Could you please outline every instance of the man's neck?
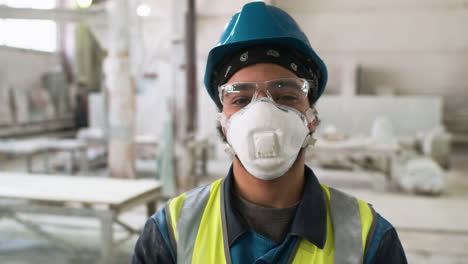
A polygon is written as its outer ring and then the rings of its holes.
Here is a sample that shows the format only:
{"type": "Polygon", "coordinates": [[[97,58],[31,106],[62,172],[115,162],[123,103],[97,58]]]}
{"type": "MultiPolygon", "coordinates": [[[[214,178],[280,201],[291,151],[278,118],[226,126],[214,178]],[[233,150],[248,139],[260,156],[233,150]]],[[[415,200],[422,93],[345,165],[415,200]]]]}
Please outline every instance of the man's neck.
{"type": "Polygon", "coordinates": [[[273,180],[262,180],[255,177],[245,170],[239,160],[235,156],[233,163],[233,170],[236,192],[242,197],[248,201],[264,207],[275,208],[284,208],[292,206],[300,200],[305,182],[304,171],[304,154],[301,152],[291,169],[282,176],[273,180]]]}

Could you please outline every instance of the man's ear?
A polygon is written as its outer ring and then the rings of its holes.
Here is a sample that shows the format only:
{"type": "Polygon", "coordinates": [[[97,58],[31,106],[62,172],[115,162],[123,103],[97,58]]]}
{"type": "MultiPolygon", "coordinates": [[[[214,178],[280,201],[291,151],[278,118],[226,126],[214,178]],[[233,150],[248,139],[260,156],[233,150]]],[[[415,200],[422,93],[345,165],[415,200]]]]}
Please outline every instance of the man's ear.
{"type": "Polygon", "coordinates": [[[308,127],[310,132],[313,133],[315,132],[319,123],[318,115],[317,111],[313,105],[312,107],[308,108],[305,113],[307,119],[309,123],[308,122],[308,127]]]}
{"type": "Polygon", "coordinates": [[[310,132],[313,133],[315,132],[318,126],[319,122],[318,118],[316,116],[315,119],[310,123],[309,123],[308,127],[310,132]]]}

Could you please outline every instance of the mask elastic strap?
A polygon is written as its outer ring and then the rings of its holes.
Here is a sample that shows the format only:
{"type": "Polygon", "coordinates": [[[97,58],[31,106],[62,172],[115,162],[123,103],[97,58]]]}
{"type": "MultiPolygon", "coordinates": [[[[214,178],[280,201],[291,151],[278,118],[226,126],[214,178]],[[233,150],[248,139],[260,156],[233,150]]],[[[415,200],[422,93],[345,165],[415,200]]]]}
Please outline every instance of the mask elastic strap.
{"type": "Polygon", "coordinates": [[[306,112],[305,115],[309,124],[313,122],[317,117],[317,112],[315,108],[309,107],[306,112]]]}
{"type": "MultiPolygon", "coordinates": [[[[307,121],[307,125],[312,124],[310,123],[314,122],[317,117],[317,112],[315,108],[311,107],[310,107],[306,110],[305,114],[307,121]]],[[[314,146],[317,140],[317,139],[313,137],[313,133],[311,132],[309,132],[307,136],[305,138],[303,143],[302,148],[305,148],[309,146],[314,146]]]]}
{"type": "Polygon", "coordinates": [[[313,137],[312,133],[309,133],[305,138],[301,148],[307,148],[309,146],[314,146],[317,140],[313,137]]]}
{"type": "Polygon", "coordinates": [[[226,154],[234,156],[235,155],[236,155],[234,150],[230,144],[228,143],[226,143],[224,147],[224,149],[223,149],[226,154]]]}

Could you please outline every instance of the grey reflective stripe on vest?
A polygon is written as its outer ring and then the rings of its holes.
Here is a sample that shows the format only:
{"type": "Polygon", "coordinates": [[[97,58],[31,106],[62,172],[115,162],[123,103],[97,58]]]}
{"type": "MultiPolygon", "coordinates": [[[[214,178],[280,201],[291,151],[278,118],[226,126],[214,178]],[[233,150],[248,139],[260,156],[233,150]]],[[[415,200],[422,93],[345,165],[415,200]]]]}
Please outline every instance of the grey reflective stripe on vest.
{"type": "Polygon", "coordinates": [[[187,192],[177,221],[177,231],[178,235],[177,248],[177,260],[183,260],[183,263],[191,263],[195,241],[198,233],[200,223],[207,203],[210,195],[211,184],[209,185],[203,186],[187,192]]]}
{"type": "Polygon", "coordinates": [[[220,192],[221,202],[220,206],[221,210],[222,228],[223,233],[224,249],[226,261],[226,264],[232,264],[230,252],[229,242],[228,241],[227,224],[225,208],[225,197],[224,188],[225,180],[224,178],[220,187],[220,192]]]}
{"type": "Polygon", "coordinates": [[[333,188],[329,188],[330,194],[330,205],[333,225],[334,233],[334,264],[361,264],[363,261],[362,236],[362,231],[359,206],[356,198],[348,196],[347,194],[333,188]]]}

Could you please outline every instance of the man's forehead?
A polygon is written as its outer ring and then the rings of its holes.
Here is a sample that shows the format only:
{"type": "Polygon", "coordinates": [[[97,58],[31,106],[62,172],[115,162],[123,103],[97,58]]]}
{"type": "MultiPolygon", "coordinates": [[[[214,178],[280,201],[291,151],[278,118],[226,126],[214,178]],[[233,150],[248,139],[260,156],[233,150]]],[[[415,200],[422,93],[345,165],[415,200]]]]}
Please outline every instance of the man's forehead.
{"type": "Polygon", "coordinates": [[[267,81],[275,79],[283,78],[298,77],[293,72],[279,65],[271,63],[258,63],[256,64],[250,65],[241,69],[235,73],[229,78],[227,82],[237,82],[242,81],[246,82],[253,81],[255,82],[260,81],[267,81]]]}

